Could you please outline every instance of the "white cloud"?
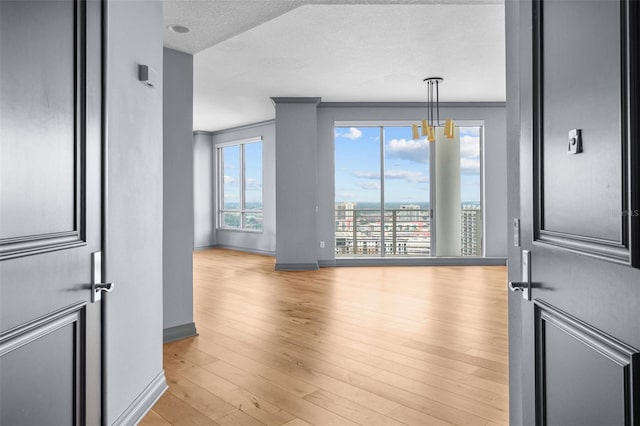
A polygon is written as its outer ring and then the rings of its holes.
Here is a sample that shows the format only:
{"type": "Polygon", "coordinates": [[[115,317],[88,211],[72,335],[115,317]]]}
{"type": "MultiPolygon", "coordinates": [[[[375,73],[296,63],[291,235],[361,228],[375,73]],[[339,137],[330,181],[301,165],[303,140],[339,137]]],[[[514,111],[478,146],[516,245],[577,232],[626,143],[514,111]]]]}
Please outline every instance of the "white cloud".
{"type": "MultiPolygon", "coordinates": [[[[389,170],[385,172],[385,179],[402,180],[413,183],[423,183],[429,181],[429,176],[422,172],[415,172],[403,170],[389,170]]],[[[355,177],[364,179],[379,180],[381,175],[377,172],[371,172],[355,171],[351,173],[355,177]]]]}
{"type": "Polygon", "coordinates": [[[380,188],[381,187],[379,182],[363,182],[359,184],[360,188],[361,188],[365,190],[379,190],[380,188]]]}
{"type": "Polygon", "coordinates": [[[247,178],[245,182],[246,189],[249,190],[257,190],[262,188],[262,184],[257,180],[252,178],[247,178]]]}
{"type": "Polygon", "coordinates": [[[460,162],[461,174],[479,174],[480,170],[480,153],[479,136],[465,135],[460,138],[460,162]]]}
{"type": "Polygon", "coordinates": [[[405,180],[412,183],[420,182],[421,183],[429,181],[429,177],[421,172],[416,172],[401,170],[390,170],[385,173],[385,179],[398,179],[405,180]]]}
{"type": "Polygon", "coordinates": [[[464,136],[460,138],[460,148],[461,158],[471,158],[479,156],[479,136],[464,136]]]}
{"type": "Polygon", "coordinates": [[[224,183],[227,184],[232,184],[236,183],[236,179],[230,176],[226,175],[224,177],[224,183]]]}
{"type": "Polygon", "coordinates": [[[347,138],[353,140],[359,139],[362,135],[362,133],[359,129],[355,128],[350,128],[348,132],[341,133],[336,130],[336,137],[342,137],[347,138]]]}
{"type": "Polygon", "coordinates": [[[479,158],[461,158],[461,174],[479,174],[480,170],[480,162],[479,158]]]}
{"type": "Polygon", "coordinates": [[[336,196],[336,200],[341,200],[339,199],[345,200],[349,200],[354,198],[356,196],[352,193],[348,192],[344,192],[340,193],[337,193],[336,196]]]}
{"type": "Polygon", "coordinates": [[[428,162],[429,143],[426,139],[416,140],[394,139],[390,141],[385,154],[390,158],[394,158],[407,160],[424,164],[428,162]]]}
{"type": "Polygon", "coordinates": [[[353,171],[351,174],[355,177],[367,179],[378,179],[381,177],[380,176],[379,172],[371,172],[357,171],[353,171]]]}

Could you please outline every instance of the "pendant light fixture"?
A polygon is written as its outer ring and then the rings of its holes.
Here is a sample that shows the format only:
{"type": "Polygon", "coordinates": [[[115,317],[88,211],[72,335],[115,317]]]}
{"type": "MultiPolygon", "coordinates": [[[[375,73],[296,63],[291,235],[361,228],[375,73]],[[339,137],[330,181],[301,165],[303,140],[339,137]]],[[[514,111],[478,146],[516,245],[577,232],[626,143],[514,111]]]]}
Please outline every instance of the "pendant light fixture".
{"type": "MultiPolygon", "coordinates": [[[[443,77],[428,77],[422,81],[426,83],[427,89],[427,115],[426,119],[422,120],[420,126],[416,124],[412,125],[412,135],[413,139],[420,139],[420,134],[430,142],[435,142],[435,128],[442,126],[440,121],[439,110],[439,86],[443,81],[443,77]],[[421,127],[421,132],[419,131],[419,127],[421,127]]],[[[455,125],[452,119],[446,119],[444,125],[444,134],[449,140],[454,138],[455,125]]]]}

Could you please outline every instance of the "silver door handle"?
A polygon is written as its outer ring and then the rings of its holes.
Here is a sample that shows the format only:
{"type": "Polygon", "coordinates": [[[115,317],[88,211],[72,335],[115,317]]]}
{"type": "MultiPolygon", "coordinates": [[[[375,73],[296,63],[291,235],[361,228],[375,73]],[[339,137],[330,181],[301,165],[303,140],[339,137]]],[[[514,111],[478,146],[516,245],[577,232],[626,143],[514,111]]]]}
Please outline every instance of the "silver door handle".
{"type": "Polygon", "coordinates": [[[114,288],[115,284],[113,283],[97,283],[93,284],[93,289],[94,291],[111,292],[114,288]]]}
{"type": "Polygon", "coordinates": [[[100,301],[102,297],[102,292],[111,292],[114,288],[116,284],[109,282],[102,282],[102,259],[101,252],[93,252],[92,255],[92,272],[91,295],[91,302],[94,303],[100,301]]]}
{"type": "Polygon", "coordinates": [[[92,283],[92,303],[94,303],[101,300],[101,293],[104,292],[110,292],[114,289],[115,285],[114,283],[92,283]]]}
{"type": "Polygon", "coordinates": [[[531,300],[531,284],[528,282],[513,282],[509,281],[508,284],[509,290],[514,292],[518,291],[522,291],[523,293],[523,298],[529,301],[531,300]]]}
{"type": "Polygon", "coordinates": [[[509,290],[514,291],[522,291],[522,295],[525,300],[531,301],[531,254],[529,250],[522,250],[521,255],[522,281],[518,282],[513,282],[509,281],[508,286],[509,290]]]}
{"type": "Polygon", "coordinates": [[[508,281],[508,286],[510,291],[523,291],[526,290],[524,289],[529,287],[529,283],[525,282],[514,282],[508,281]]]}

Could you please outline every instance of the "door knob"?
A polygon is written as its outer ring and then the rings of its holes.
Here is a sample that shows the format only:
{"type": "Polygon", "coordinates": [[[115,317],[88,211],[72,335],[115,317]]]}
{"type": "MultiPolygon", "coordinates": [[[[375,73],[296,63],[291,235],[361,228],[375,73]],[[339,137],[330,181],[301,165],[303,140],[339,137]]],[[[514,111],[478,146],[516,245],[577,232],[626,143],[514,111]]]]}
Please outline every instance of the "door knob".
{"type": "Polygon", "coordinates": [[[511,291],[524,291],[525,288],[528,288],[528,283],[522,282],[511,282],[510,280],[508,284],[510,292],[511,291]]]}
{"type": "Polygon", "coordinates": [[[92,303],[94,303],[101,300],[101,293],[104,292],[111,292],[114,288],[114,283],[92,283],[92,303]]]}
{"type": "Polygon", "coordinates": [[[111,292],[114,288],[115,284],[113,283],[95,283],[94,285],[93,283],[94,291],[96,291],[111,292]]]}
{"type": "Polygon", "coordinates": [[[115,285],[114,283],[106,283],[102,282],[102,259],[101,252],[93,252],[92,255],[92,268],[91,299],[92,303],[94,303],[101,300],[102,292],[110,292],[114,289],[115,285]]]}
{"type": "Polygon", "coordinates": [[[523,298],[529,301],[531,300],[531,296],[530,265],[530,250],[523,250],[521,254],[522,266],[522,282],[513,282],[509,281],[508,286],[509,290],[514,291],[523,291],[523,298]]]}

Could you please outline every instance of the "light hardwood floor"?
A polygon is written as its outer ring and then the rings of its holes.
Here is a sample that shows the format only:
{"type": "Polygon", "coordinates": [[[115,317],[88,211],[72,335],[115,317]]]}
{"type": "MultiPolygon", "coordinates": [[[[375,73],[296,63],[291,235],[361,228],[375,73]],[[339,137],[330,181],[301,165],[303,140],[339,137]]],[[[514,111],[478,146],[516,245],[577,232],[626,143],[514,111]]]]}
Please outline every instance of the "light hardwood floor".
{"type": "Polygon", "coordinates": [[[364,425],[508,425],[507,287],[505,267],[379,267],[329,268],[306,272],[275,272],[272,257],[215,249],[194,252],[194,285],[195,321],[200,336],[164,345],[164,365],[169,388],[140,424],[145,425],[278,425],[295,426],[364,425]]]}

